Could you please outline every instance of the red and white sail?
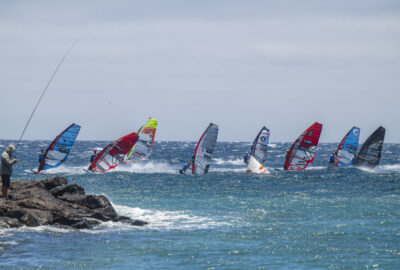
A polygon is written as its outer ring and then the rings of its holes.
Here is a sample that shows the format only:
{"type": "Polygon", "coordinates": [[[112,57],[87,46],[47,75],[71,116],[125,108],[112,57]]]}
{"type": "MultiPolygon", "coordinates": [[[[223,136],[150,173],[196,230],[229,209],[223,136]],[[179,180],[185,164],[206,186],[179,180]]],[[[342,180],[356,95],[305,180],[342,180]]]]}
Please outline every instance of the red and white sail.
{"type": "Polygon", "coordinates": [[[301,134],[293,144],[289,151],[287,152],[284,167],[285,170],[303,170],[307,167],[309,163],[313,162],[316,153],[317,147],[322,129],[322,124],[316,122],[313,124],[301,134]]]}
{"type": "Polygon", "coordinates": [[[93,172],[104,173],[110,170],[116,168],[119,162],[123,160],[125,155],[129,152],[138,140],[138,135],[134,132],[129,134],[114,141],[108,145],[100,152],[97,155],[90,165],[88,170],[93,172]]]}

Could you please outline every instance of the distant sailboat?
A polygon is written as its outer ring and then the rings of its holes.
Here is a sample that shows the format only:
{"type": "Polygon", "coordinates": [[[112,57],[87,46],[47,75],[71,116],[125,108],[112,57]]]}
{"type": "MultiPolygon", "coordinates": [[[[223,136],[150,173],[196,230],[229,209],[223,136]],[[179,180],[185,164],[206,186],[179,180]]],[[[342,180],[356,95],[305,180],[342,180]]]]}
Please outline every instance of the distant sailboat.
{"type": "Polygon", "coordinates": [[[285,170],[304,170],[309,164],[313,162],[316,153],[317,147],[322,129],[322,124],[316,122],[313,124],[301,134],[293,144],[288,152],[287,151],[284,167],[285,170]]]}
{"type": "Polygon", "coordinates": [[[368,138],[363,145],[356,158],[354,162],[354,166],[366,166],[372,168],[378,165],[381,157],[382,148],[385,135],[385,129],[381,126],[373,132],[368,138]]]}
{"type": "Polygon", "coordinates": [[[335,166],[340,167],[348,167],[352,165],[354,161],[357,154],[357,151],[359,142],[360,128],[356,127],[353,127],[345,136],[340,143],[336,152],[335,161],[334,159],[335,166]]]}
{"type": "Polygon", "coordinates": [[[212,155],[215,147],[218,135],[218,125],[212,123],[211,122],[200,138],[196,146],[192,162],[192,174],[204,174],[208,173],[211,162],[212,155]]]}
{"type": "Polygon", "coordinates": [[[70,151],[79,133],[81,127],[76,124],[72,124],[62,132],[53,140],[44,153],[43,158],[40,163],[37,171],[31,171],[35,173],[40,173],[41,171],[60,166],[67,158],[70,151]]]}

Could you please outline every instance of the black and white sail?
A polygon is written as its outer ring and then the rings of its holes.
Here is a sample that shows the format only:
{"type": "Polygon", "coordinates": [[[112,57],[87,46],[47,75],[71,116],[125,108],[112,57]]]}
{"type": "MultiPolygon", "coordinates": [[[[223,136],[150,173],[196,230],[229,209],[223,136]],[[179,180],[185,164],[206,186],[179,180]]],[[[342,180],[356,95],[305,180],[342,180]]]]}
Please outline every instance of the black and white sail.
{"type": "Polygon", "coordinates": [[[363,145],[356,158],[353,165],[356,166],[365,166],[373,168],[378,165],[381,157],[382,148],[385,135],[385,129],[381,126],[371,134],[368,138],[363,145]]]}

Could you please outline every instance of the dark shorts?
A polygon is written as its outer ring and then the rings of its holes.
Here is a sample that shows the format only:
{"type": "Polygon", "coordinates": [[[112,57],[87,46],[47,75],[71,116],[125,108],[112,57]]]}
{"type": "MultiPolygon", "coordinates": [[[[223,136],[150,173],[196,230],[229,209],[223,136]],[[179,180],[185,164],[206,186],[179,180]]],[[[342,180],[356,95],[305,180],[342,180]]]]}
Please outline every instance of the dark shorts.
{"type": "Polygon", "coordinates": [[[8,188],[10,187],[10,175],[1,175],[2,181],[2,185],[8,188]]]}

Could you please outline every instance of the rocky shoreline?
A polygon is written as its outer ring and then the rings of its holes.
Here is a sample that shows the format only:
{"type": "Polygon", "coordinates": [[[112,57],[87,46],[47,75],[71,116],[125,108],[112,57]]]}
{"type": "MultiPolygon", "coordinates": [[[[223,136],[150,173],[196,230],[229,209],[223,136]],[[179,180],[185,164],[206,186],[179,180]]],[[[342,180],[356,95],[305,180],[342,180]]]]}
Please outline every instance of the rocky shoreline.
{"type": "Polygon", "coordinates": [[[104,221],[122,222],[134,226],[143,226],[149,223],[141,220],[134,220],[128,217],[118,215],[108,199],[102,195],[86,195],[83,188],[75,184],[68,184],[67,179],[63,177],[56,176],[40,180],[25,181],[23,180],[12,180],[8,199],[0,198],[0,228],[17,228],[23,226],[27,226],[32,227],[44,225],[50,225],[63,228],[84,229],[90,229],[104,221]]]}

